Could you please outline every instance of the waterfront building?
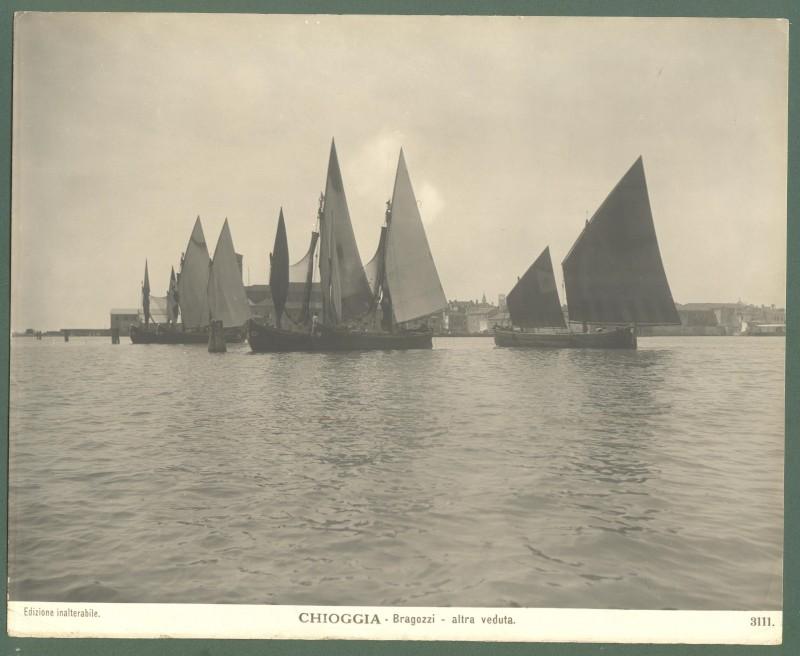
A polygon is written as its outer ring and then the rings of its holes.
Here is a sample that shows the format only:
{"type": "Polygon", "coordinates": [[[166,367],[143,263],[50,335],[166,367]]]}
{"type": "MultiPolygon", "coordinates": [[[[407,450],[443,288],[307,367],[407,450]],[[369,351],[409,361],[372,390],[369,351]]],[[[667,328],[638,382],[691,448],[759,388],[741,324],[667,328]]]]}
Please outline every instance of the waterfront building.
{"type": "Polygon", "coordinates": [[[112,309],[110,312],[110,331],[118,330],[120,336],[129,336],[130,324],[138,324],[140,321],[139,309],[112,309]]]}

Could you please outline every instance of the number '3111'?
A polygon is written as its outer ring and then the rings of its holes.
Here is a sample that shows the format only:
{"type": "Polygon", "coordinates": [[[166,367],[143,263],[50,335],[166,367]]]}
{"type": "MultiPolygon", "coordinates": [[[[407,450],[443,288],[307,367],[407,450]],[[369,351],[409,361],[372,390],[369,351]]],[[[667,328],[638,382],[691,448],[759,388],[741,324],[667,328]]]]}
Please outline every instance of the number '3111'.
{"type": "Polygon", "coordinates": [[[750,619],[750,626],[755,627],[765,627],[772,626],[771,618],[767,616],[752,616],[750,619]]]}

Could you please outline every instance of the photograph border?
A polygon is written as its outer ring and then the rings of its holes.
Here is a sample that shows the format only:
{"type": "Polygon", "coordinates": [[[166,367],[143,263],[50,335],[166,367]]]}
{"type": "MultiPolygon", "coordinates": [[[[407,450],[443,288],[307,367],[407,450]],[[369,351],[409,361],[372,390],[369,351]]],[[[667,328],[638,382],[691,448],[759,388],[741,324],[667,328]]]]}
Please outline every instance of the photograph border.
{"type": "Polygon", "coordinates": [[[0,345],[0,388],[3,400],[0,410],[0,431],[5,452],[2,461],[2,501],[8,514],[8,419],[10,327],[10,249],[13,16],[18,11],[90,12],[228,13],[453,15],[604,16],[769,18],[789,18],[789,71],[786,332],[786,418],[784,474],[784,551],[783,644],[778,646],[664,645],[576,643],[492,643],[340,640],[332,641],[287,640],[130,639],[54,638],[10,638],[7,633],[7,519],[0,529],[0,557],[4,590],[0,644],[3,654],[79,655],[115,653],[124,656],[163,654],[178,656],[193,654],[310,654],[323,652],[335,656],[370,654],[385,656],[397,654],[550,654],[564,656],[583,654],[705,654],[768,655],[800,653],[800,517],[800,445],[798,439],[800,400],[800,226],[797,215],[800,204],[800,174],[798,156],[800,38],[791,27],[800,25],[800,2],[789,0],[672,0],[547,0],[535,1],[459,0],[422,2],[397,0],[123,0],[6,0],[0,9],[0,177],[4,182],[0,187],[0,274],[0,331],[4,336],[0,345]]]}

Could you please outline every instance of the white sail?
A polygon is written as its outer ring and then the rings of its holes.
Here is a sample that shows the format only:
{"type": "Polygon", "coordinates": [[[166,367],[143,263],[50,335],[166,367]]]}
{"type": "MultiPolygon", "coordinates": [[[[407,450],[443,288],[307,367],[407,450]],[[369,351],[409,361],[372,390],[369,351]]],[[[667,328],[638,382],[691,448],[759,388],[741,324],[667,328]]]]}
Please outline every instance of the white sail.
{"type": "Polygon", "coordinates": [[[388,227],[385,270],[395,321],[401,323],[429,315],[444,308],[447,303],[429,246],[403,155],[401,150],[398,164],[391,209],[391,219],[388,227]]]}
{"type": "Polygon", "coordinates": [[[317,244],[318,234],[312,232],[312,241],[305,255],[297,262],[289,266],[289,279],[290,283],[306,283],[308,277],[309,267],[312,271],[312,282],[318,283],[320,280],[319,268],[314,266],[313,261],[317,244]]]}
{"type": "Polygon", "coordinates": [[[324,301],[326,323],[336,324],[364,315],[369,309],[372,297],[360,257],[352,227],[335,146],[332,141],[330,154],[322,214],[320,221],[320,260],[319,264],[324,301]]]}
{"type": "Polygon", "coordinates": [[[178,299],[183,325],[188,328],[197,328],[207,326],[209,317],[207,294],[210,259],[200,219],[198,216],[190,237],[182,262],[180,274],[178,281],[178,299]]]}
{"type": "Polygon", "coordinates": [[[150,317],[153,322],[159,324],[164,324],[168,322],[168,297],[164,296],[163,297],[151,295],[149,296],[150,306],[150,317]]]}
{"type": "Polygon", "coordinates": [[[386,234],[386,227],[382,227],[379,240],[379,244],[373,257],[364,267],[365,274],[373,297],[378,293],[378,289],[382,281],[382,274],[384,270],[384,257],[386,234]]]}
{"type": "Polygon", "coordinates": [[[250,311],[240,269],[234,248],[229,226],[226,218],[218,240],[211,265],[208,283],[208,301],[211,320],[221,320],[224,327],[240,327],[250,318],[250,311]]]}

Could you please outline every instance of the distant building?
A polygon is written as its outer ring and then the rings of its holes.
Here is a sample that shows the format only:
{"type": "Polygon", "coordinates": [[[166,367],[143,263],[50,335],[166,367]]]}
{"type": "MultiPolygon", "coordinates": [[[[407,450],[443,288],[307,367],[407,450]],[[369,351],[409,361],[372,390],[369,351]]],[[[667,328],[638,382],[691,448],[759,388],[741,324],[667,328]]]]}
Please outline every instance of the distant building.
{"type": "Polygon", "coordinates": [[[722,313],[709,308],[689,308],[681,307],[678,311],[682,326],[705,326],[710,327],[720,325],[719,317],[722,313]]]}
{"type": "Polygon", "coordinates": [[[761,324],[750,322],[745,322],[743,325],[743,333],[747,335],[756,336],[764,336],[769,335],[782,336],[786,334],[786,327],[784,323],[774,324],[761,324]]]}
{"type": "Polygon", "coordinates": [[[445,310],[447,329],[447,334],[459,335],[468,333],[466,305],[456,301],[451,301],[445,310]]]}
{"type": "Polygon", "coordinates": [[[112,309],[110,313],[110,331],[118,329],[121,336],[128,336],[130,332],[129,329],[131,324],[137,324],[141,321],[138,309],[112,309]]]}
{"type": "Polygon", "coordinates": [[[498,308],[483,302],[482,302],[474,306],[468,308],[466,312],[467,320],[467,332],[474,334],[488,333],[492,325],[489,318],[498,308]]]}
{"type": "Polygon", "coordinates": [[[506,327],[511,327],[511,323],[510,314],[506,308],[501,306],[501,307],[496,308],[488,314],[487,318],[489,325],[489,331],[491,332],[495,326],[506,327]]]}

